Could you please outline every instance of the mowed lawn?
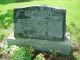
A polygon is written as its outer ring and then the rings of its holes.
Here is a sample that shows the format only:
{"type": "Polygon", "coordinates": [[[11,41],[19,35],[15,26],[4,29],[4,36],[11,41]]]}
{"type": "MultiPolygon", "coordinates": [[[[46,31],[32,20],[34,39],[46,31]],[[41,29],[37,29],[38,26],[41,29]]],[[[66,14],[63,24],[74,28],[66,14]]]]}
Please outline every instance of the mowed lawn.
{"type": "MultiPolygon", "coordinates": [[[[5,10],[13,10],[14,8],[27,7],[25,6],[37,5],[50,6],[64,8],[66,8],[66,11],[67,15],[66,13],[67,17],[66,15],[66,21],[67,29],[66,30],[71,33],[71,40],[73,41],[77,41],[75,40],[79,41],[80,39],[80,27],[79,26],[80,22],[79,24],[80,20],[80,1],[78,0],[35,0],[37,1],[33,0],[29,2],[12,3],[6,4],[0,4],[0,10],[3,10],[5,13],[5,10]]],[[[4,0],[4,2],[5,2],[5,1],[4,0]]]]}
{"type": "MultiPolygon", "coordinates": [[[[80,1],[78,0],[31,0],[33,1],[26,2],[14,3],[4,4],[0,4],[0,11],[4,11],[5,12],[7,10],[13,10],[15,8],[27,7],[28,6],[37,5],[50,6],[64,8],[66,8],[66,31],[71,33],[71,41],[74,42],[79,42],[80,45],[80,25],[79,27],[80,23],[80,1]]],[[[3,2],[5,2],[4,0],[3,2]]],[[[78,58],[79,60],[79,57],[78,58]]]]}

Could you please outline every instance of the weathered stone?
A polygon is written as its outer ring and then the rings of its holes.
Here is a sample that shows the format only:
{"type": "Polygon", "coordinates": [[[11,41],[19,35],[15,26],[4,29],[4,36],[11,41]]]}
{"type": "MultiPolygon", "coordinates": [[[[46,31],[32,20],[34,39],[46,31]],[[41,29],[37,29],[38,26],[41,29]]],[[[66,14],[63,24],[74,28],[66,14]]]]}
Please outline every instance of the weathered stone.
{"type": "Polygon", "coordinates": [[[60,10],[60,9],[53,8],[49,7],[51,8],[47,7],[39,6],[33,6],[35,7],[31,7],[16,9],[14,11],[14,20],[15,18],[14,23],[14,32],[15,38],[19,37],[30,38],[38,39],[45,40],[43,39],[50,40],[64,40],[65,30],[65,17],[66,11],[63,9],[60,10]]]}
{"type": "Polygon", "coordinates": [[[8,44],[11,45],[11,44],[21,46],[27,46],[32,47],[36,50],[41,51],[55,53],[57,53],[65,55],[69,55],[71,51],[71,47],[70,42],[71,44],[69,37],[68,38],[67,33],[64,41],[56,41],[52,40],[54,41],[50,40],[45,40],[37,39],[33,39],[27,38],[29,39],[23,38],[14,38],[14,34],[10,35],[12,36],[9,36],[8,40],[8,44]]]}
{"type": "Polygon", "coordinates": [[[58,53],[66,55],[69,55],[71,51],[70,38],[69,34],[66,34],[65,36],[66,28],[66,20],[65,22],[66,17],[65,19],[66,14],[66,10],[64,9],[55,8],[42,6],[31,6],[29,7],[23,8],[19,8],[14,10],[14,34],[8,38],[8,44],[11,44],[21,46],[29,46],[35,48],[35,50],[42,51],[50,52],[54,53],[58,53]]]}

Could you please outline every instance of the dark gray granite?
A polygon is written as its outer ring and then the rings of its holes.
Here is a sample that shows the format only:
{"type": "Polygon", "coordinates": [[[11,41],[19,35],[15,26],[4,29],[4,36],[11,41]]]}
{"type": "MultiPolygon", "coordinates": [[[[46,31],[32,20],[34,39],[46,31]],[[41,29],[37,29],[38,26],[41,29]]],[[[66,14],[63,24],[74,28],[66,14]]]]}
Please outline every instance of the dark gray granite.
{"type": "Polygon", "coordinates": [[[45,40],[43,39],[50,40],[64,40],[65,30],[65,17],[66,11],[64,9],[60,9],[48,7],[38,6],[34,6],[30,7],[17,9],[14,10],[14,32],[15,38],[19,37],[30,38],[38,39],[45,40]]]}
{"type": "Polygon", "coordinates": [[[44,51],[54,53],[59,53],[65,55],[69,55],[71,51],[70,36],[66,35],[68,36],[65,36],[66,28],[66,19],[65,21],[66,17],[65,19],[66,15],[66,10],[64,9],[55,8],[43,6],[29,6],[31,7],[21,8],[14,9],[14,34],[10,35],[12,36],[8,38],[8,44],[11,44],[21,46],[28,46],[32,47],[36,50],[40,51],[44,51]]]}

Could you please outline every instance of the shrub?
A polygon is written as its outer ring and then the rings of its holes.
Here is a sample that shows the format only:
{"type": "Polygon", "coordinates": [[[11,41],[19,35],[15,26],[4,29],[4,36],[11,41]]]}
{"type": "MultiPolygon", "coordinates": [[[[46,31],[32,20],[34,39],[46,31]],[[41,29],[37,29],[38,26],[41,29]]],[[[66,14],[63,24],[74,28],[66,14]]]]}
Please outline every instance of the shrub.
{"type": "Polygon", "coordinates": [[[38,54],[34,60],[45,60],[45,59],[43,54],[39,54],[39,56],[38,54]]]}
{"type": "Polygon", "coordinates": [[[10,60],[31,60],[31,56],[32,58],[31,54],[32,50],[28,48],[22,47],[18,47],[15,49],[13,49],[12,53],[11,51],[11,56],[10,60]]]}
{"type": "Polygon", "coordinates": [[[13,22],[13,11],[11,10],[4,10],[0,12],[0,28],[6,28],[7,29],[13,22]]]}

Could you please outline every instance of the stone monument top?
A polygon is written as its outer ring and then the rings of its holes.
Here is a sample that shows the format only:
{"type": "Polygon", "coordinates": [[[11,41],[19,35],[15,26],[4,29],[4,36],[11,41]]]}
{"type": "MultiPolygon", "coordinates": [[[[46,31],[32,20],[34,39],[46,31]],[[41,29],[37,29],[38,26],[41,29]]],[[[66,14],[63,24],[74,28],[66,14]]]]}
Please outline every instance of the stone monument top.
{"type": "Polygon", "coordinates": [[[61,10],[57,8],[48,7],[40,6],[30,6],[32,7],[23,8],[19,8],[14,10],[14,34],[15,38],[19,37],[26,38],[41,39],[44,40],[44,39],[51,40],[64,40],[65,30],[65,19],[66,11],[63,9],[61,10]]]}

